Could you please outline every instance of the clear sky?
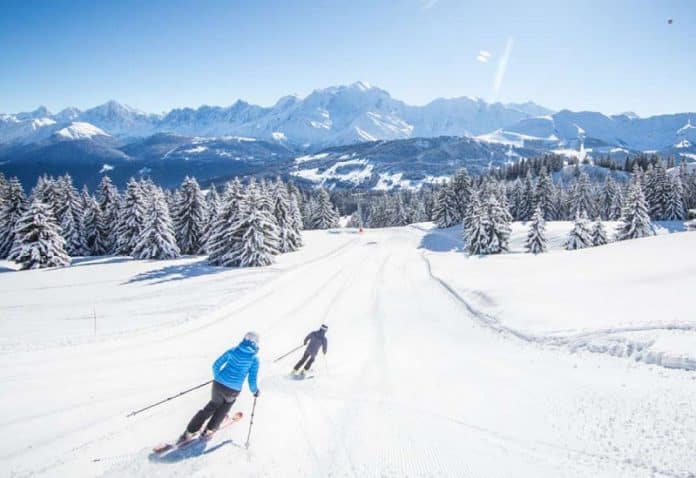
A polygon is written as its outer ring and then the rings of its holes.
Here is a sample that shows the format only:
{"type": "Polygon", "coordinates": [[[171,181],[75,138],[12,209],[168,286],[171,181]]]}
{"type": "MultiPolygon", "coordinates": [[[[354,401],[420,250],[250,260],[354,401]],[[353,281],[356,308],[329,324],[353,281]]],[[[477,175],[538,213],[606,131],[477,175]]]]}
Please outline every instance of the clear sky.
{"type": "Polygon", "coordinates": [[[238,99],[269,106],[286,93],[305,95],[317,88],[363,80],[384,89],[410,104],[424,104],[437,97],[475,96],[504,101],[534,101],[554,109],[593,110],[615,113],[631,110],[641,115],[696,110],[696,0],[554,0],[550,1],[378,0],[315,1],[293,0],[130,1],[2,0],[0,15],[0,112],[28,111],[44,104],[54,112],[67,106],[90,107],[114,99],[149,112],[160,112],[177,106],[228,105],[238,99]]]}

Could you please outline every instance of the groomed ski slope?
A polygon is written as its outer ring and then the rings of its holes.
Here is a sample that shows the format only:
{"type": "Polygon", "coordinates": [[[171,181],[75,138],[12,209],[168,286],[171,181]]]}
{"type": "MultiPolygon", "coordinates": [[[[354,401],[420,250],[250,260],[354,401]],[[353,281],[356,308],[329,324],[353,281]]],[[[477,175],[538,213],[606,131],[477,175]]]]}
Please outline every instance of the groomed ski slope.
{"type": "MultiPolygon", "coordinates": [[[[695,373],[539,340],[529,340],[509,331],[528,328],[541,337],[552,336],[551,330],[520,322],[527,316],[517,316],[503,328],[505,316],[488,323],[480,314],[505,313],[507,309],[485,309],[485,301],[469,302],[471,295],[502,301],[510,297],[494,291],[472,289],[484,266],[501,269],[500,284],[510,280],[507,262],[551,261],[537,272],[557,271],[558,281],[544,282],[561,290],[577,253],[602,266],[606,251],[552,252],[545,258],[517,254],[473,260],[449,249],[428,225],[383,230],[308,232],[305,250],[282,257],[272,269],[226,271],[219,274],[185,274],[175,281],[162,282],[162,273],[138,282],[138,288],[159,296],[150,306],[187,296],[189,320],[168,322],[164,313],[145,328],[133,327],[132,317],[113,315],[127,325],[120,334],[115,326],[94,338],[68,327],[66,343],[60,343],[61,321],[50,321],[51,302],[34,300],[34,288],[54,287],[56,300],[70,293],[81,310],[89,300],[69,286],[109,278],[115,263],[65,269],[51,286],[44,271],[0,274],[3,302],[1,327],[22,337],[22,348],[7,337],[0,358],[0,426],[0,473],[4,476],[273,476],[472,476],[481,477],[518,476],[687,477],[696,474],[695,373]],[[246,389],[235,407],[247,413],[244,421],[217,435],[211,443],[212,452],[175,463],[151,463],[147,457],[152,444],[178,436],[192,414],[208,400],[208,390],[199,390],[130,419],[127,412],[209,379],[211,361],[250,328],[262,333],[260,397],[249,451],[234,445],[244,443],[252,398],[246,389]],[[296,346],[306,332],[324,322],[329,325],[329,356],[316,362],[316,379],[300,382],[287,379],[294,356],[274,365],[272,358],[296,346]],[[43,319],[24,327],[13,323],[12,306],[29,303],[43,319]],[[231,291],[213,305],[207,291],[213,276],[231,291]],[[33,335],[32,326],[51,329],[33,335]]],[[[696,234],[681,233],[614,245],[623,259],[654,265],[667,247],[683,251],[677,272],[685,283],[694,283],[696,234]]],[[[647,302],[663,305],[677,279],[664,280],[647,267],[630,269],[654,286],[647,302]]],[[[105,282],[104,291],[88,288],[90,295],[110,294],[113,308],[128,308],[117,299],[138,293],[120,278],[105,282]]],[[[179,262],[131,262],[135,275],[171,267],[179,262]]],[[[559,304],[572,309],[604,299],[596,296],[559,304]]],[[[566,322],[556,328],[577,330],[582,324],[566,322]]],[[[683,309],[680,324],[694,319],[683,309]]],[[[456,233],[447,239],[456,248],[456,233]]],[[[637,309],[627,303],[627,315],[637,309]]],[[[543,320],[552,320],[544,308],[543,320]]]]}

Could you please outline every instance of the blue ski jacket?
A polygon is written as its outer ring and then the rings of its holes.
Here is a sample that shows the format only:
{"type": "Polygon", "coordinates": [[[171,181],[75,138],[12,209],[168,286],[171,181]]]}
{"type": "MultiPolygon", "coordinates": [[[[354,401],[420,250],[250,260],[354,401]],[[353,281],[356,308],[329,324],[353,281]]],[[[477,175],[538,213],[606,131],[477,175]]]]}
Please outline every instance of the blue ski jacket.
{"type": "Polygon", "coordinates": [[[250,341],[245,339],[237,346],[227,351],[218,358],[214,363],[212,368],[215,381],[229,388],[239,391],[241,391],[244,381],[248,376],[248,383],[250,391],[255,394],[258,390],[257,385],[257,377],[259,366],[259,361],[257,355],[258,349],[257,345],[250,341]]]}

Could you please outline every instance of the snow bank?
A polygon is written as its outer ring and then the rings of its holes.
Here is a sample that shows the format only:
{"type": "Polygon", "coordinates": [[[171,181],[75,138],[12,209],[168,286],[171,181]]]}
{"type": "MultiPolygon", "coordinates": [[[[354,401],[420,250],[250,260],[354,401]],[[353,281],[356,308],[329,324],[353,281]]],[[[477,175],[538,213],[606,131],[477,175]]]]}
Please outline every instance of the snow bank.
{"type": "MultiPolygon", "coordinates": [[[[613,243],[606,246],[575,251],[562,251],[562,245],[572,223],[558,222],[547,225],[551,253],[536,255],[522,254],[524,247],[525,225],[514,224],[511,248],[513,253],[496,256],[468,257],[462,252],[461,230],[432,231],[423,238],[423,245],[434,276],[442,281],[486,324],[526,340],[626,357],[671,368],[696,370],[696,318],[693,314],[693,296],[696,282],[696,233],[667,234],[682,228],[679,223],[669,222],[658,225],[658,236],[637,240],[613,243]]],[[[613,230],[612,224],[607,224],[607,230],[613,230]]]]}

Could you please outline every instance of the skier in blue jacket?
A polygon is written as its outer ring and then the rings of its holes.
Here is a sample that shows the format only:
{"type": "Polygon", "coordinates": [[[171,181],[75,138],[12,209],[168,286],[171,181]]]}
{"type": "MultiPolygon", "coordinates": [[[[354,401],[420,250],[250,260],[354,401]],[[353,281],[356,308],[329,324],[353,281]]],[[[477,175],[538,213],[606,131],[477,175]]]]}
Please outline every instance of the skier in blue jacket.
{"type": "Polygon", "coordinates": [[[188,441],[201,429],[208,419],[207,427],[201,433],[201,437],[207,437],[216,431],[234,403],[242,388],[245,379],[247,379],[250,391],[258,398],[259,392],[257,385],[257,377],[259,366],[258,351],[259,335],[255,332],[248,332],[239,345],[225,352],[214,363],[212,368],[214,377],[211,398],[207,405],[196,413],[189,423],[186,430],[179,438],[179,442],[188,441]]]}

